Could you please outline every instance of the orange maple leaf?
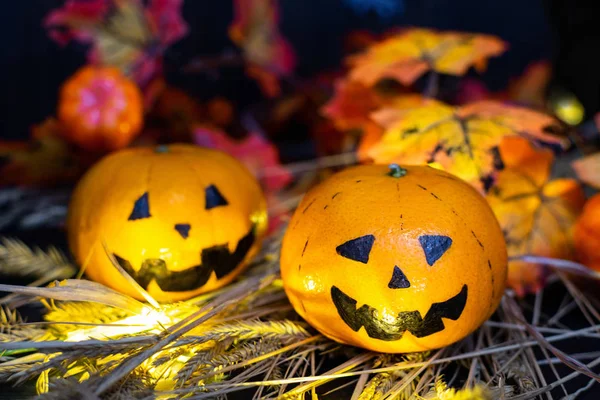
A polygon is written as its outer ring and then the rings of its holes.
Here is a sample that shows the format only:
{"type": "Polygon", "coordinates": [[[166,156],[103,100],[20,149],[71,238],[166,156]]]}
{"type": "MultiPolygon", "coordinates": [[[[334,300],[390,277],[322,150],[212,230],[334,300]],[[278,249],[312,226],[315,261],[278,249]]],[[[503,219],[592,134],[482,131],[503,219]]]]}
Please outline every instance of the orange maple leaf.
{"type": "Polygon", "coordinates": [[[395,162],[411,164],[439,163],[444,169],[479,188],[489,189],[496,171],[502,169],[503,164],[497,148],[505,136],[520,136],[535,141],[564,146],[564,140],[550,133],[559,129],[555,119],[547,115],[526,109],[507,105],[493,101],[482,101],[469,104],[462,107],[454,107],[438,102],[428,103],[422,107],[404,110],[392,108],[383,109],[373,114],[373,118],[386,129],[380,141],[368,150],[368,154],[376,163],[386,163],[395,162]]]}
{"type": "Polygon", "coordinates": [[[360,160],[366,160],[370,158],[368,154],[371,147],[380,141],[383,132],[383,128],[372,120],[371,115],[378,109],[383,107],[398,110],[407,110],[439,103],[433,99],[426,98],[419,94],[384,94],[372,87],[365,86],[361,83],[347,80],[338,80],[335,84],[335,92],[331,99],[321,109],[322,114],[333,121],[336,128],[341,131],[360,130],[360,140],[357,153],[360,160]]]}
{"type": "Polygon", "coordinates": [[[507,91],[508,98],[519,104],[541,109],[545,107],[546,99],[546,89],[552,76],[552,65],[547,61],[538,61],[528,65],[522,75],[510,82],[507,91]]]}
{"type": "Polygon", "coordinates": [[[361,84],[363,83],[344,80],[339,80],[335,82],[335,89],[334,94],[328,102],[321,109],[322,114],[333,121],[337,129],[344,130],[359,129],[370,119],[369,115],[383,104],[383,98],[372,88],[361,84]]]}
{"type": "Polygon", "coordinates": [[[472,65],[479,71],[485,70],[488,57],[501,55],[507,48],[507,44],[496,36],[491,35],[455,32],[439,32],[428,29],[415,28],[406,30],[372,46],[363,53],[349,57],[348,61],[352,68],[350,72],[350,79],[370,86],[385,78],[395,79],[405,85],[410,85],[423,74],[430,70],[445,74],[456,75],[464,75],[472,65]]]}
{"type": "MultiPolygon", "coordinates": [[[[523,255],[530,255],[570,259],[574,258],[573,239],[574,222],[580,213],[585,201],[585,196],[581,187],[575,179],[561,179],[549,180],[554,157],[550,149],[534,149],[527,140],[517,137],[508,137],[503,140],[499,148],[506,167],[503,171],[499,172],[496,184],[487,195],[488,201],[500,223],[505,235],[509,257],[517,257],[523,255]]],[[[509,261],[508,283],[519,295],[536,291],[543,286],[545,275],[543,267],[517,261],[509,261]]]]}

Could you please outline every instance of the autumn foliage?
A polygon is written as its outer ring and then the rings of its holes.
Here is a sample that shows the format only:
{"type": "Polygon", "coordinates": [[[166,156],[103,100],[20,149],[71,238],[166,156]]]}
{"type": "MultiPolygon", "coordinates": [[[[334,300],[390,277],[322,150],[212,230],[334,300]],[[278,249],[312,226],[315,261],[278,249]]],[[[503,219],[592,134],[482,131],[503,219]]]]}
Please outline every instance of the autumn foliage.
{"type": "Polygon", "coordinates": [[[349,63],[351,67],[349,74],[350,79],[370,86],[385,78],[395,79],[405,85],[411,85],[421,76],[430,70],[440,73],[454,75],[464,75],[471,66],[482,72],[486,67],[488,58],[502,54],[508,46],[500,39],[491,35],[451,32],[438,32],[433,30],[416,28],[406,30],[369,47],[365,52],[350,58],[349,63]]]}
{"type": "Polygon", "coordinates": [[[454,107],[437,102],[411,109],[401,109],[389,108],[380,110],[373,115],[373,119],[383,126],[384,133],[380,141],[376,143],[368,150],[368,154],[375,162],[382,163],[394,162],[423,164],[435,162],[442,166],[445,170],[458,176],[477,187],[486,191],[490,188],[497,172],[503,168],[503,161],[498,149],[503,137],[518,136],[540,142],[561,145],[562,139],[549,133],[556,124],[556,120],[549,116],[526,109],[490,101],[482,101],[459,107],[454,107]]]}
{"type": "MultiPolygon", "coordinates": [[[[505,169],[498,173],[496,185],[488,193],[487,198],[503,229],[506,239],[509,256],[514,257],[529,255],[567,259],[575,259],[573,235],[573,225],[583,206],[585,198],[582,188],[576,180],[567,178],[555,179],[550,178],[554,157],[549,149],[536,149],[523,138],[511,137],[503,140],[499,148],[505,165],[505,169]]],[[[537,266],[515,259],[509,262],[508,284],[520,295],[532,291],[536,291],[543,286],[545,274],[541,264],[537,266]]]]}
{"type": "Polygon", "coordinates": [[[242,50],[247,64],[246,68],[248,75],[257,80],[264,93],[271,97],[279,96],[281,90],[279,82],[280,77],[290,75],[295,65],[295,56],[291,46],[279,31],[279,12],[277,2],[273,0],[234,0],[235,18],[229,28],[229,36],[242,50]]]}
{"type": "Polygon", "coordinates": [[[78,177],[81,172],[80,156],[74,153],[69,144],[62,136],[62,129],[59,123],[52,117],[33,127],[30,142],[10,142],[0,141],[0,186],[11,185],[46,187],[72,181],[78,177]]]}
{"type": "Polygon", "coordinates": [[[588,200],[584,206],[583,211],[576,224],[574,233],[575,243],[575,247],[577,251],[577,256],[580,262],[591,268],[600,271],[600,195],[597,194],[588,200]]]}
{"type": "MultiPolygon", "coordinates": [[[[563,123],[547,112],[552,112],[569,125],[579,109],[556,106],[556,99],[546,99],[546,89],[553,74],[549,61],[534,62],[504,89],[494,93],[482,80],[467,74],[472,69],[483,73],[489,60],[504,53],[509,45],[498,37],[487,34],[444,31],[422,28],[406,28],[381,35],[363,32],[354,33],[347,42],[346,70],[326,71],[313,78],[293,76],[297,60],[291,44],[281,32],[279,0],[233,0],[233,17],[226,30],[234,51],[201,56],[174,68],[184,73],[203,72],[212,79],[219,79],[219,67],[236,68],[259,85],[261,104],[248,105],[218,93],[196,98],[183,87],[177,88],[167,81],[162,65],[168,61],[167,49],[189,32],[182,14],[183,0],[66,0],[42,21],[51,38],[62,46],[74,41],[85,45],[88,64],[64,83],[55,118],[33,129],[30,142],[0,143],[0,184],[25,184],[34,185],[73,182],[87,166],[81,159],[122,148],[185,142],[229,152],[249,169],[267,192],[268,203],[278,217],[292,210],[298,197],[317,181],[349,163],[378,164],[427,164],[463,179],[487,198],[502,227],[510,257],[509,285],[520,295],[542,288],[546,274],[543,265],[531,265],[518,258],[524,255],[574,259],[574,228],[577,236],[579,259],[593,267],[600,264],[595,257],[597,229],[595,222],[599,199],[590,200],[575,230],[574,225],[585,200],[578,180],[550,178],[556,155],[571,144],[563,123]],[[301,163],[300,169],[280,164],[279,140],[295,143],[297,131],[312,140],[311,157],[329,156],[327,167],[318,160],[301,163]],[[441,81],[456,83],[451,94],[439,89],[441,81]]],[[[593,154],[572,163],[579,181],[600,189],[600,154],[593,154]]]]}
{"type": "Polygon", "coordinates": [[[51,37],[61,45],[65,45],[73,40],[91,45],[91,49],[88,54],[88,59],[92,64],[114,66],[143,86],[162,72],[162,56],[169,46],[187,34],[188,27],[181,15],[182,0],[151,0],[147,2],[140,0],[67,0],[62,7],[54,10],[46,16],[44,23],[51,37]]]}

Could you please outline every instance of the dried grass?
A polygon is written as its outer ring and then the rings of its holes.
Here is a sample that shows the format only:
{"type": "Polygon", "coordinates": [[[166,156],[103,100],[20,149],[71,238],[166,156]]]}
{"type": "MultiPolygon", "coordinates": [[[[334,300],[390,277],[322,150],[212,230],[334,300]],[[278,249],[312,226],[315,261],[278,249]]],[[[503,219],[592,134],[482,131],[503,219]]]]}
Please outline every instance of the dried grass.
{"type": "MultiPolygon", "coordinates": [[[[43,323],[26,323],[16,311],[0,308],[0,380],[17,384],[35,380],[43,398],[114,399],[135,399],[170,398],[205,399],[225,398],[230,393],[245,391],[247,398],[286,399],[348,398],[353,400],[382,399],[488,399],[573,398],[587,390],[599,380],[600,311],[575,282],[578,278],[563,271],[559,262],[552,282],[533,299],[518,299],[508,290],[494,317],[468,338],[447,348],[425,353],[398,355],[380,354],[337,344],[321,336],[296,315],[284,295],[278,272],[278,252],[281,234],[271,237],[259,261],[242,277],[226,288],[188,301],[155,309],[94,283],[69,280],[49,288],[19,287],[0,285],[0,289],[20,293],[42,301],[48,310],[43,323]],[[563,344],[575,341],[590,350],[567,353],[563,344]]],[[[50,270],[47,260],[63,263],[65,259],[36,250],[27,251],[21,245],[2,247],[3,268],[10,268],[8,260],[23,260],[10,254],[12,248],[24,257],[45,260],[44,271],[50,270]]],[[[586,273],[569,263],[569,272],[586,273]]]]}

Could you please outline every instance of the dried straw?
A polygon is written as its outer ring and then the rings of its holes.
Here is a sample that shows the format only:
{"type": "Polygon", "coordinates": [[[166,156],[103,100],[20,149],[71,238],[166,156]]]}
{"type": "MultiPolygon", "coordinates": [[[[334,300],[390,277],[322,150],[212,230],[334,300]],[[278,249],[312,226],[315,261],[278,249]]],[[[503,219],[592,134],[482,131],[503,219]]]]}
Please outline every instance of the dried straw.
{"type": "MultiPolygon", "coordinates": [[[[271,237],[258,262],[243,276],[228,287],[182,303],[162,306],[157,310],[92,282],[67,280],[46,288],[0,285],[0,289],[40,299],[48,310],[43,323],[27,323],[14,311],[0,308],[0,380],[19,384],[34,380],[46,399],[62,398],[66,394],[84,399],[114,399],[169,398],[204,399],[224,398],[230,393],[246,391],[248,398],[264,399],[345,398],[354,400],[423,398],[428,399],[525,399],[541,397],[550,399],[581,394],[599,381],[600,311],[575,282],[576,276],[584,274],[588,281],[598,277],[577,265],[559,260],[521,257],[526,262],[550,264],[556,272],[546,289],[532,299],[518,299],[508,290],[495,316],[467,339],[446,348],[426,353],[399,355],[380,354],[337,344],[320,335],[295,314],[284,294],[278,272],[279,233],[271,237]],[[575,341],[587,344],[590,352],[567,352],[567,345],[575,341]]],[[[63,264],[65,259],[33,250],[27,252],[20,243],[15,251],[42,260],[54,259],[63,264]]],[[[3,260],[15,259],[10,246],[4,246],[3,260]]]]}

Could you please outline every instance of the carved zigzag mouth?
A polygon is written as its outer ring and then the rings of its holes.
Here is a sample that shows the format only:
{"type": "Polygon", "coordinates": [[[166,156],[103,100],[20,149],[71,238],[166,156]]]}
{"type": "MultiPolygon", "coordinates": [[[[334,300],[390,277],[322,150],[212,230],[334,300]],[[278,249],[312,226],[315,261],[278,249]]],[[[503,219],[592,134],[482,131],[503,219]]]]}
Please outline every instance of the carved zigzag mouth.
{"type": "Polygon", "coordinates": [[[370,338],[388,341],[392,341],[401,339],[405,331],[409,331],[416,337],[424,337],[443,330],[445,328],[442,318],[457,320],[463,312],[467,300],[468,288],[466,283],[457,295],[441,303],[433,303],[423,319],[419,311],[402,311],[391,321],[382,318],[381,314],[374,308],[366,304],[356,309],[357,301],[335,286],[331,287],[331,294],[332,300],[341,318],[352,330],[357,331],[363,327],[370,338]]]}
{"type": "Polygon", "coordinates": [[[255,241],[255,226],[252,226],[247,234],[239,240],[234,251],[230,252],[228,244],[217,245],[202,250],[200,254],[200,264],[181,271],[172,271],[168,269],[165,261],[157,258],[144,260],[140,269],[136,271],[129,261],[116,254],[113,254],[119,265],[146,290],[153,279],[164,292],[177,292],[194,290],[204,286],[214,272],[217,279],[221,279],[233,271],[245,258],[255,241]]]}

